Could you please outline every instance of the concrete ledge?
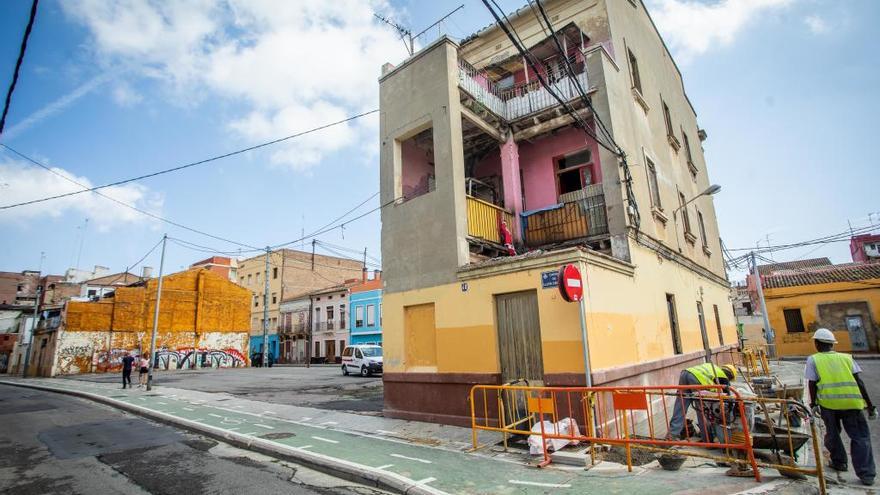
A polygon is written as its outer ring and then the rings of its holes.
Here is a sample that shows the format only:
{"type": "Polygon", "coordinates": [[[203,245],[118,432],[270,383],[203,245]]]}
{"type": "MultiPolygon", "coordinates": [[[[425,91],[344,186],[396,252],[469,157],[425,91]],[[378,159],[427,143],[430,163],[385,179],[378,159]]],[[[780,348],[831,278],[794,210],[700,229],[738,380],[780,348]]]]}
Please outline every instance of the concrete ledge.
{"type": "Polygon", "coordinates": [[[294,462],[327,474],[355,482],[406,495],[445,495],[445,492],[423,485],[417,484],[414,480],[386,471],[280,444],[265,439],[255,438],[159,412],[138,407],[127,403],[84,391],[64,389],[38,384],[4,380],[0,379],[1,384],[65,394],[91,400],[172,426],[210,437],[239,447],[266,455],[294,462]]]}

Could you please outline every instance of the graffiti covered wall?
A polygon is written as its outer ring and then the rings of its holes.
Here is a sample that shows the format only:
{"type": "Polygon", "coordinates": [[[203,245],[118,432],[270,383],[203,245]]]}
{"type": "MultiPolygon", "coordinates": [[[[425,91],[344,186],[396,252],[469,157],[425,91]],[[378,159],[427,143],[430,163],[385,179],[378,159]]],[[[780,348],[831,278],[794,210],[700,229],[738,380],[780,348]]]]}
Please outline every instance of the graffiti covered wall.
{"type": "MultiPolygon", "coordinates": [[[[247,350],[250,295],[249,291],[205,269],[194,269],[167,276],[163,284],[157,336],[157,365],[159,369],[177,369],[235,367],[248,366],[247,350]]],[[[70,302],[66,307],[62,328],[53,334],[55,353],[52,374],[71,374],[97,372],[115,372],[121,370],[121,361],[127,352],[136,358],[149,352],[157,285],[154,279],[139,287],[118,288],[115,295],[96,302],[70,302]]]]}

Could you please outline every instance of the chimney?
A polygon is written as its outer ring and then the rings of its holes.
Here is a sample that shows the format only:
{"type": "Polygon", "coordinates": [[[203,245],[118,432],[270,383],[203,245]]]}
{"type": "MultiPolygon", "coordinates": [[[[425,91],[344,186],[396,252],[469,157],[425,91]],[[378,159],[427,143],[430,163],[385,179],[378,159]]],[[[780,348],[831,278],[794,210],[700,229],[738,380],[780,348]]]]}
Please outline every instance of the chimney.
{"type": "Polygon", "coordinates": [[[374,271],[374,280],[381,280],[381,275],[382,271],[378,269],[377,269],[375,270],[374,271]]]}
{"type": "Polygon", "coordinates": [[[366,282],[368,279],[368,270],[365,266],[362,270],[362,282],[366,282]]]}
{"type": "Polygon", "coordinates": [[[151,278],[152,274],[153,268],[149,266],[144,266],[142,269],[142,278],[147,279],[151,278]]]}

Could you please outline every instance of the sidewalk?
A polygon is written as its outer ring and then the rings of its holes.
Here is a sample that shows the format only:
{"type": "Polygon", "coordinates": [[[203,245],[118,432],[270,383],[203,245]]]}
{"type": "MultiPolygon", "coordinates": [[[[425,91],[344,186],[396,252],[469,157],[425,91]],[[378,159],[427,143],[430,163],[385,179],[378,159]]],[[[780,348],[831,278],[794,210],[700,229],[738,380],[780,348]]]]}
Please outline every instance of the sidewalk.
{"type": "MultiPolygon", "coordinates": [[[[692,459],[678,472],[663,471],[655,462],[626,473],[626,466],[604,462],[589,470],[580,467],[556,465],[543,469],[528,465],[523,455],[490,451],[469,454],[471,434],[469,429],[246,400],[222,393],[209,393],[159,386],[149,393],[142,390],[121,390],[116,385],[63,379],[33,379],[2,378],[1,383],[37,388],[80,396],[220,439],[252,450],[287,459],[340,476],[400,493],[415,494],[461,493],[472,494],[576,493],[641,494],[699,493],[704,494],[759,493],[815,493],[815,481],[792,482],[769,470],[762,470],[764,482],[760,484],[751,479],[725,477],[723,468],[719,468],[692,459]]],[[[483,443],[494,438],[481,436],[483,443]]]]}

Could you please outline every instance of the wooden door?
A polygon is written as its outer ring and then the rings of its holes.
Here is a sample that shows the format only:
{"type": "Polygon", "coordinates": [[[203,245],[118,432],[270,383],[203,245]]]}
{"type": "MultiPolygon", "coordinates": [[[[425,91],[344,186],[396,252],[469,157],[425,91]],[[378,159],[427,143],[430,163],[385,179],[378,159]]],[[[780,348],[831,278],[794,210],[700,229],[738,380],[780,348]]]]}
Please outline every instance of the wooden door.
{"type": "Polygon", "coordinates": [[[539,383],[543,381],[543,364],[541,335],[536,290],[495,295],[497,319],[498,343],[502,383],[522,379],[539,383]]]}
{"type": "Polygon", "coordinates": [[[335,340],[326,340],[326,357],[328,363],[334,363],[336,354],[335,345],[335,340]]]}

